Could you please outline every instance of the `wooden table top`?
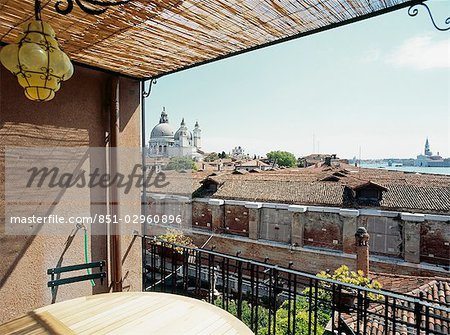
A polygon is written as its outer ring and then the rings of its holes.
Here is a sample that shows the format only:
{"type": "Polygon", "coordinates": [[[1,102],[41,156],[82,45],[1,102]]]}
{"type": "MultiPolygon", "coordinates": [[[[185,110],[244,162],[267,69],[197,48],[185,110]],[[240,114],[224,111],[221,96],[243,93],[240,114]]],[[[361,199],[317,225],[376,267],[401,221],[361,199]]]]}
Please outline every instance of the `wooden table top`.
{"type": "Polygon", "coordinates": [[[0,325],[0,334],[62,334],[66,335],[75,334],[171,334],[182,335],[233,334],[240,335],[253,334],[245,324],[227,312],[211,304],[195,299],[182,296],[163,293],[145,292],[122,292],[101,294],[69,300],[44,307],[31,312],[22,317],[0,325]]]}

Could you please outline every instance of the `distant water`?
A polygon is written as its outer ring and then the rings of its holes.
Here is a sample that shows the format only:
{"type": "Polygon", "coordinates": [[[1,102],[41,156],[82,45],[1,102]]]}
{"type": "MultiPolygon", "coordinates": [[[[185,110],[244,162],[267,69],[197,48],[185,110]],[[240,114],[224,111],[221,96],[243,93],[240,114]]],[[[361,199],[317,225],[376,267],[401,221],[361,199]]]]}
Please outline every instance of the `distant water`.
{"type": "Polygon", "coordinates": [[[383,169],[390,170],[418,173],[435,174],[450,175],[450,167],[425,167],[405,166],[397,167],[380,164],[376,164],[362,163],[360,167],[367,168],[383,169]]]}

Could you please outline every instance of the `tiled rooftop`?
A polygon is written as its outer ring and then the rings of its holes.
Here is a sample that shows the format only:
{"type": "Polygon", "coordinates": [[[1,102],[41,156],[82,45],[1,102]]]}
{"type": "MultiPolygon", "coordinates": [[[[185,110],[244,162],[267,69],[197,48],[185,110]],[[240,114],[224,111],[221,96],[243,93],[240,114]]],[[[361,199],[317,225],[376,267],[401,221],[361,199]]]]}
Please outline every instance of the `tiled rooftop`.
{"type": "Polygon", "coordinates": [[[450,305],[450,278],[432,277],[423,277],[403,275],[380,273],[371,273],[371,279],[379,281],[382,285],[383,289],[405,294],[411,294],[417,296],[419,291],[424,292],[427,290],[427,295],[424,295],[423,298],[435,301],[439,301],[442,303],[446,303],[450,305]],[[435,283],[441,283],[439,284],[435,286],[435,283]]]}
{"type": "MultiPolygon", "coordinates": [[[[405,173],[405,172],[358,168],[345,164],[340,164],[340,166],[299,169],[287,169],[272,171],[263,171],[259,173],[234,174],[230,171],[215,173],[211,180],[217,182],[219,186],[217,191],[213,193],[196,192],[202,195],[216,198],[240,200],[312,205],[321,205],[341,207],[358,207],[354,203],[348,204],[346,189],[354,189],[369,182],[373,185],[384,187],[383,197],[377,208],[446,213],[450,212],[450,176],[405,173]]],[[[197,182],[204,180],[210,173],[204,171],[193,174],[197,182]]],[[[201,184],[196,183],[194,188],[198,188],[201,184]]]]}
{"type": "MultiPolygon", "coordinates": [[[[371,278],[377,280],[383,285],[383,289],[390,290],[409,295],[426,299],[430,301],[439,302],[440,305],[450,307],[450,278],[431,278],[393,275],[391,274],[372,273],[371,278]]],[[[383,319],[379,315],[384,315],[385,308],[383,304],[371,304],[368,310],[367,334],[370,335],[393,333],[390,327],[387,331],[383,319]],[[377,315],[371,314],[376,313],[377,315]]],[[[399,302],[401,308],[397,310],[396,318],[412,324],[416,323],[413,303],[399,302]]],[[[436,318],[430,317],[428,321],[428,326],[431,332],[436,331],[443,333],[450,333],[450,323],[436,318]]],[[[405,335],[416,334],[416,332],[399,323],[397,326],[395,334],[405,335]]],[[[343,319],[352,329],[356,329],[356,315],[348,315],[343,319]]],[[[442,310],[439,314],[436,309],[434,312],[444,318],[448,318],[450,314],[442,310]]],[[[421,320],[421,327],[425,326],[425,320],[421,320]]],[[[392,317],[391,313],[389,308],[389,316],[392,317]]]]}

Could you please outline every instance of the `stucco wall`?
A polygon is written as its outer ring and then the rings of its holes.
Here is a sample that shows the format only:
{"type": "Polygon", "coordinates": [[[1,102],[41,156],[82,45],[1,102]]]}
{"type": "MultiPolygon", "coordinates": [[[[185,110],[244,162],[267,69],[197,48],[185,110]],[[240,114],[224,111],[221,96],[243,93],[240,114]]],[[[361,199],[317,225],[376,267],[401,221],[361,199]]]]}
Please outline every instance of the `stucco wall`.
{"type": "MultiPolygon", "coordinates": [[[[5,168],[4,148],[10,146],[37,147],[65,146],[70,147],[105,147],[109,112],[108,105],[108,95],[110,76],[100,72],[77,67],[71,80],[63,83],[62,87],[52,102],[40,103],[32,102],[25,98],[23,91],[13,76],[0,66],[0,256],[0,323],[52,302],[51,291],[47,286],[48,276],[45,271],[51,267],[79,264],[84,262],[82,230],[73,235],[48,236],[42,235],[16,236],[5,234],[5,168]]],[[[121,112],[119,146],[139,147],[139,83],[128,80],[121,80],[121,112]]],[[[140,241],[133,241],[131,237],[124,237],[122,248],[125,278],[123,287],[136,290],[140,289],[141,279],[141,260],[140,241]]],[[[102,287],[99,283],[93,288],[88,281],[58,287],[56,301],[108,291],[108,280],[102,287]]],[[[103,235],[91,236],[91,260],[108,260],[107,237],[103,235]]],[[[82,211],[92,214],[97,213],[106,214],[106,205],[88,205],[94,201],[105,202],[106,192],[91,194],[82,211]]],[[[127,211],[139,212],[139,193],[131,192],[126,200],[127,211]]],[[[94,164],[104,170],[106,162],[101,159],[94,164]]]]}
{"type": "Polygon", "coordinates": [[[360,216],[358,219],[358,226],[362,226],[365,227],[370,235],[369,245],[371,254],[383,255],[393,257],[402,257],[403,251],[403,226],[400,220],[396,218],[372,216],[360,216]]]}
{"type": "Polygon", "coordinates": [[[260,221],[259,238],[281,242],[290,243],[291,241],[291,233],[292,213],[285,210],[269,208],[262,208],[260,214],[260,221]]]}

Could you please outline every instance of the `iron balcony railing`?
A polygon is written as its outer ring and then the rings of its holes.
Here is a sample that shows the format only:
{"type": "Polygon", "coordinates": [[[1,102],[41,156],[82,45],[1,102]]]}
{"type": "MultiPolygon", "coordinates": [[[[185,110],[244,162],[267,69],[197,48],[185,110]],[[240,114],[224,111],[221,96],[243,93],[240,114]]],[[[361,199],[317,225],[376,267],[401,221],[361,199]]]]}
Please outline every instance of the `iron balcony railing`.
{"type": "Polygon", "coordinates": [[[143,243],[145,250],[144,264],[145,290],[168,292],[196,297],[207,301],[228,311],[246,323],[255,334],[309,334],[425,334],[448,335],[450,323],[450,304],[431,301],[412,296],[385,291],[379,291],[318,277],[314,275],[253,260],[221,253],[211,250],[193,248],[158,240],[154,237],[144,236],[143,243]]]}

